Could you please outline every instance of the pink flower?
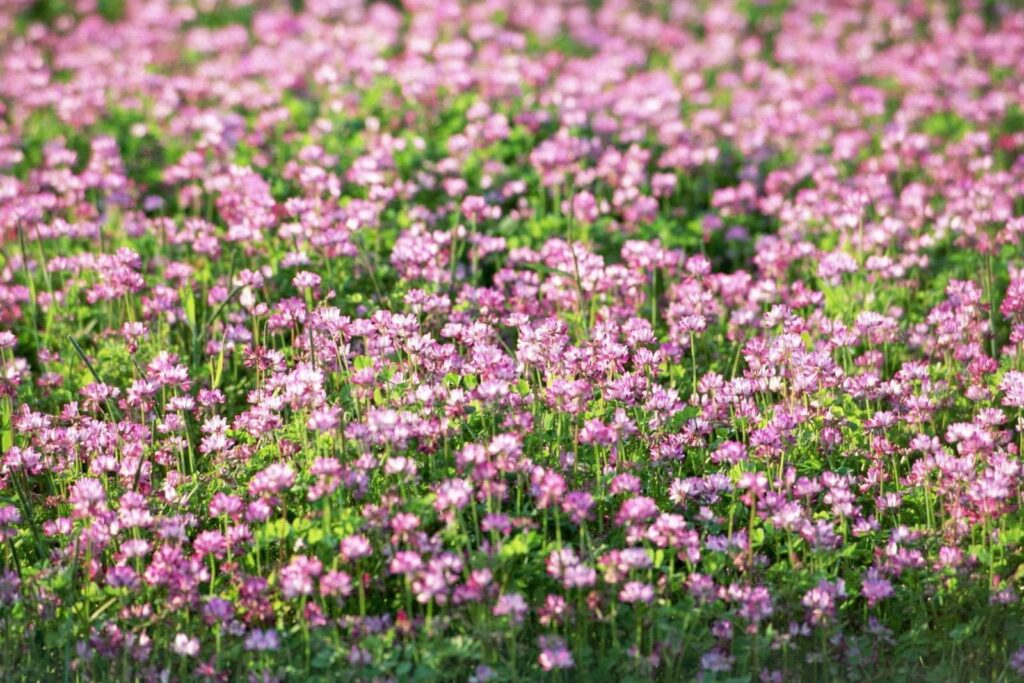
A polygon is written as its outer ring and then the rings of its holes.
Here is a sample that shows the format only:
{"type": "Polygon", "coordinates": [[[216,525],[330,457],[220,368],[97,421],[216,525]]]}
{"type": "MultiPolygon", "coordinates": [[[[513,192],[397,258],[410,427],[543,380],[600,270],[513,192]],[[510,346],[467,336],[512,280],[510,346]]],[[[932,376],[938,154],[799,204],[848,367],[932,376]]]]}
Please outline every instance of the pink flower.
{"type": "Polygon", "coordinates": [[[255,497],[273,495],[290,488],[294,484],[296,475],[291,466],[287,464],[273,463],[253,477],[248,488],[249,494],[255,497]]]}
{"type": "Polygon", "coordinates": [[[316,408],[311,412],[307,422],[307,427],[312,430],[324,432],[330,431],[336,428],[339,423],[339,418],[341,411],[338,407],[325,405],[316,408]]]}
{"type": "Polygon", "coordinates": [[[297,289],[315,289],[320,285],[321,279],[319,275],[308,271],[300,271],[293,277],[292,282],[297,289]]]}
{"type": "Polygon", "coordinates": [[[654,516],[658,513],[658,508],[654,500],[648,497],[638,496],[624,501],[616,517],[616,523],[621,526],[628,524],[636,524],[647,520],[654,516]]]}
{"type": "Polygon", "coordinates": [[[197,638],[190,637],[183,633],[178,633],[175,637],[172,646],[172,650],[177,654],[188,657],[195,657],[199,654],[200,648],[200,644],[197,638]]]}
{"type": "Polygon", "coordinates": [[[541,650],[540,654],[538,658],[538,662],[544,671],[551,671],[557,669],[569,669],[574,667],[574,661],[571,653],[566,646],[565,641],[561,638],[553,636],[540,636],[538,639],[538,645],[541,650]]]}
{"type": "Polygon", "coordinates": [[[370,556],[373,551],[370,541],[364,536],[356,534],[348,536],[342,539],[340,543],[340,556],[342,560],[350,562],[357,559],[370,556]]]}
{"type": "Polygon", "coordinates": [[[353,589],[351,577],[344,572],[336,571],[331,570],[325,573],[320,582],[320,594],[326,597],[338,596],[343,597],[350,595],[353,589]]]}
{"type": "Polygon", "coordinates": [[[809,621],[813,626],[825,622],[834,615],[837,602],[846,595],[845,590],[845,582],[840,579],[833,583],[822,580],[818,586],[807,592],[802,599],[802,603],[809,611],[809,621]]]}
{"type": "Polygon", "coordinates": [[[17,530],[16,526],[21,520],[21,514],[17,507],[10,505],[4,505],[0,507],[0,542],[6,541],[13,538],[17,535],[17,530]]]}
{"type": "Polygon", "coordinates": [[[279,581],[284,599],[290,599],[300,596],[312,595],[314,588],[314,579],[320,575],[324,567],[318,558],[305,556],[295,556],[280,572],[279,581]]]}
{"type": "Polygon", "coordinates": [[[1000,382],[999,389],[1004,392],[1004,396],[1002,400],[1002,405],[1020,408],[1024,407],[1024,372],[1012,371],[1008,371],[1003,377],[1000,382]]]}
{"type": "Polygon", "coordinates": [[[93,517],[107,510],[106,501],[106,493],[103,486],[98,480],[86,477],[79,480],[72,485],[69,494],[69,501],[72,505],[74,518],[88,518],[93,517]]]}
{"type": "Polygon", "coordinates": [[[499,597],[492,610],[493,616],[509,616],[512,622],[517,624],[522,622],[528,610],[527,604],[521,595],[514,593],[507,593],[499,597]]]}
{"type": "Polygon", "coordinates": [[[636,603],[638,602],[648,604],[653,601],[655,593],[652,585],[638,581],[632,581],[625,584],[619,593],[619,600],[626,603],[636,603]]]}
{"type": "Polygon", "coordinates": [[[409,576],[420,569],[423,565],[422,558],[417,552],[404,550],[396,553],[389,563],[389,570],[391,574],[401,574],[409,576]]]}

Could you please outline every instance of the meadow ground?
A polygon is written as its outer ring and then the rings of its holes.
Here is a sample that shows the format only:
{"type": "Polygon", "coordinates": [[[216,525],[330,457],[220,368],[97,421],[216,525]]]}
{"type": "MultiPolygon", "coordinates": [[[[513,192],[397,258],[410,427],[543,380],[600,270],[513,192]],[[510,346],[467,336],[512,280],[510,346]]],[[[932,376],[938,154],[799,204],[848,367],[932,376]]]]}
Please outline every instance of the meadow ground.
{"type": "Polygon", "coordinates": [[[1024,676],[1022,461],[1024,390],[1024,11],[1018,2],[965,0],[413,0],[367,3],[356,0],[1,0],[0,36],[0,679],[7,681],[751,681],[1014,681],[1024,676]]]}

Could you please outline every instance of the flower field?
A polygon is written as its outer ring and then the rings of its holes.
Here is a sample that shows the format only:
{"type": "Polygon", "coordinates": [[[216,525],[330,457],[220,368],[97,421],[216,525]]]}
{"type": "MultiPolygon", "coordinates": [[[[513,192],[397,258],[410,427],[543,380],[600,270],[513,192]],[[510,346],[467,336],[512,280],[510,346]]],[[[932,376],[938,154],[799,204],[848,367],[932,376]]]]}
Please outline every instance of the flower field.
{"type": "Polygon", "coordinates": [[[1024,674],[1024,6],[1007,0],[0,0],[0,681],[749,681],[1017,681],[1024,674]]]}

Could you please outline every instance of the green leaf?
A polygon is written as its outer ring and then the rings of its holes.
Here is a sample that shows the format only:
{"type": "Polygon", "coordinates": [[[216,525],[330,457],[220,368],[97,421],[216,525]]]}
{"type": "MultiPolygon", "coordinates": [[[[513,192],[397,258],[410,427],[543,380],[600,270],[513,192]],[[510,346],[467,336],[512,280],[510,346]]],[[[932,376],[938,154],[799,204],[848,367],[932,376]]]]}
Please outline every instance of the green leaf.
{"type": "Polygon", "coordinates": [[[181,287],[180,296],[189,326],[193,330],[197,328],[196,305],[195,295],[190,286],[181,287]]]}
{"type": "Polygon", "coordinates": [[[556,268],[550,267],[544,264],[538,263],[523,263],[518,265],[528,270],[549,275],[557,275],[575,280],[575,274],[556,268]]]}
{"type": "Polygon", "coordinates": [[[268,541],[281,540],[287,538],[291,530],[291,526],[287,520],[283,519],[276,519],[265,524],[259,533],[261,540],[265,542],[268,541]]]}
{"type": "Polygon", "coordinates": [[[503,558],[508,558],[529,553],[530,545],[525,534],[519,534],[503,544],[499,552],[499,556],[503,558]]]}

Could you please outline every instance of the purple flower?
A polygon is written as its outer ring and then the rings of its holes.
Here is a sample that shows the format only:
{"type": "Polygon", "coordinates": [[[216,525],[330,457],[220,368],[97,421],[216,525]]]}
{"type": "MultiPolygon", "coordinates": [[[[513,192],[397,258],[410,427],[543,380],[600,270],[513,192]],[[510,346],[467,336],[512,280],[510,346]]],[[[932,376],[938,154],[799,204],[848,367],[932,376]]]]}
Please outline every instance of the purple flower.
{"type": "Polygon", "coordinates": [[[876,568],[873,567],[868,570],[866,575],[862,584],[861,593],[872,607],[882,600],[891,597],[894,592],[891,583],[886,579],[882,577],[876,568]]]}
{"type": "Polygon", "coordinates": [[[244,643],[245,649],[249,651],[270,651],[277,650],[280,646],[280,640],[276,630],[272,629],[252,629],[246,636],[244,643]]]}

